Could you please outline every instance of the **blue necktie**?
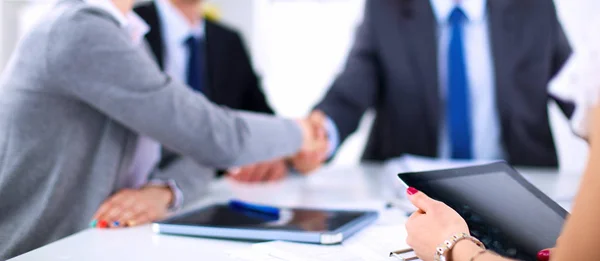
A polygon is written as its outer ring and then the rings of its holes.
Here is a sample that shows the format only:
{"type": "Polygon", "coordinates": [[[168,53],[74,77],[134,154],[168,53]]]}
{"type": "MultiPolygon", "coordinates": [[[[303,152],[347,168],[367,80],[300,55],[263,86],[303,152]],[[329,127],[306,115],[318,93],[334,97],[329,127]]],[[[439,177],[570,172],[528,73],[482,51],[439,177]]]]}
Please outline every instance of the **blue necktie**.
{"type": "Polygon", "coordinates": [[[472,141],[470,97],[467,79],[463,39],[463,25],[467,18],[462,9],[456,6],[449,17],[449,22],[451,29],[451,35],[449,47],[448,62],[448,79],[447,102],[446,109],[451,152],[452,159],[472,159],[472,141]]]}
{"type": "Polygon", "coordinates": [[[189,52],[189,57],[187,69],[187,84],[193,89],[199,92],[203,92],[203,83],[202,79],[203,73],[203,51],[201,41],[193,36],[190,36],[185,42],[189,52]]]}

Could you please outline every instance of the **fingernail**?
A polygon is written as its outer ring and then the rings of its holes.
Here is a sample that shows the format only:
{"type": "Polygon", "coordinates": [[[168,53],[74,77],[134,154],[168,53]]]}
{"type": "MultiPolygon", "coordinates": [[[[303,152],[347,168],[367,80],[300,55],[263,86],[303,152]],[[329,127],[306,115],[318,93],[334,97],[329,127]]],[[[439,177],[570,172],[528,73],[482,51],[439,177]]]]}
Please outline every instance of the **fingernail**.
{"type": "Polygon", "coordinates": [[[239,168],[233,168],[228,171],[230,175],[234,175],[232,176],[238,175],[241,171],[241,169],[239,168]]]}
{"type": "Polygon", "coordinates": [[[108,226],[108,222],[104,220],[100,220],[102,221],[99,221],[97,225],[98,225],[99,228],[107,228],[108,226]]]}
{"type": "Polygon", "coordinates": [[[550,260],[550,250],[548,249],[546,249],[539,252],[538,252],[537,256],[537,260],[540,261],[546,261],[550,260]]]}
{"type": "Polygon", "coordinates": [[[409,187],[407,190],[407,194],[409,195],[413,195],[419,192],[418,190],[412,187],[409,187]]]}
{"type": "Polygon", "coordinates": [[[91,221],[89,225],[91,228],[95,228],[98,222],[95,218],[94,220],[91,221]]]}
{"type": "Polygon", "coordinates": [[[112,225],[114,226],[112,227],[119,227],[120,226],[120,222],[118,221],[114,221],[112,225]]]}

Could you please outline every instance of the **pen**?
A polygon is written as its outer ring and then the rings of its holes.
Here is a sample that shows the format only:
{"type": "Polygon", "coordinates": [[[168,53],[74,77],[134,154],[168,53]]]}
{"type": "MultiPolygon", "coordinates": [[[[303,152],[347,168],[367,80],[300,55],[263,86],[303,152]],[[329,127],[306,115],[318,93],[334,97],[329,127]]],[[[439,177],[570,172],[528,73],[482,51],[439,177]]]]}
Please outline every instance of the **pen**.
{"type": "Polygon", "coordinates": [[[420,259],[416,256],[406,257],[400,256],[403,254],[414,252],[412,248],[411,250],[410,248],[408,249],[404,249],[396,251],[390,252],[389,257],[394,257],[400,260],[405,261],[411,261],[420,259]]]}
{"type": "Polygon", "coordinates": [[[280,214],[280,209],[275,207],[261,205],[249,203],[237,200],[230,200],[229,203],[229,207],[234,209],[238,209],[256,212],[259,213],[274,216],[279,216],[280,214]]]}

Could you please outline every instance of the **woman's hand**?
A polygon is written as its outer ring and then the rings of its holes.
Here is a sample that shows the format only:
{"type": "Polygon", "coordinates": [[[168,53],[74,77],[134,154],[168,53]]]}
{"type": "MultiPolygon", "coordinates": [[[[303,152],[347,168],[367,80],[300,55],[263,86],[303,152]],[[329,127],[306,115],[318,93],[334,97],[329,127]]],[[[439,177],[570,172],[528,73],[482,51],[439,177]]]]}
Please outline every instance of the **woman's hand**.
{"type": "Polygon", "coordinates": [[[407,192],[409,195],[409,199],[419,210],[412,214],[405,225],[408,233],[407,244],[412,247],[419,258],[424,261],[428,261],[433,260],[437,247],[445,241],[449,239],[454,235],[460,233],[464,233],[469,234],[469,230],[467,225],[463,218],[455,211],[443,203],[432,199],[423,193],[413,188],[409,188],[407,192]]]}
{"type": "Polygon", "coordinates": [[[174,197],[173,193],[170,188],[163,186],[147,186],[140,189],[124,189],[115,194],[105,201],[94,216],[91,226],[96,227],[105,228],[109,227],[114,228],[129,226],[135,226],[144,224],[159,220],[165,217],[168,213],[168,209],[174,197]]]}

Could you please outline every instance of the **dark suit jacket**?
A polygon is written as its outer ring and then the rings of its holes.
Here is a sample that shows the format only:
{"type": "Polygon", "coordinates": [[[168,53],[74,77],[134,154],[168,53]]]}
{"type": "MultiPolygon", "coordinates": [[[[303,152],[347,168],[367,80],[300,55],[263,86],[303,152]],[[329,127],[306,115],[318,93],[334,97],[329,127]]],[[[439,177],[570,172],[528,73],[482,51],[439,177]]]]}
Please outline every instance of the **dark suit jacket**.
{"type": "MultiPolygon", "coordinates": [[[[204,93],[212,102],[235,109],[267,113],[273,114],[273,111],[267,102],[260,86],[259,80],[252,67],[249,55],[240,36],[237,32],[222,25],[205,19],[205,37],[206,71],[204,75],[206,89],[204,93]]],[[[150,46],[161,69],[164,69],[165,48],[162,36],[162,31],[157,8],[153,1],[136,6],[134,11],[148,23],[151,29],[145,37],[150,46]]]]}
{"type": "MultiPolygon", "coordinates": [[[[260,86],[259,80],[252,67],[249,55],[239,34],[235,31],[212,21],[205,20],[205,65],[206,71],[202,72],[205,80],[203,94],[214,103],[235,109],[273,114],[273,110],[268,104],[260,86]]],[[[203,189],[215,175],[216,170],[198,164],[191,159],[171,152],[167,149],[163,149],[161,162],[152,174],[152,179],[173,180],[181,190],[186,203],[192,203],[203,195],[207,191],[203,189]]],[[[149,24],[151,29],[145,37],[160,68],[164,70],[165,47],[160,20],[157,8],[154,2],[146,2],[135,7],[134,11],[149,24]]]]}
{"type": "MultiPolygon", "coordinates": [[[[362,115],[369,108],[376,109],[376,118],[363,156],[364,160],[384,160],[400,156],[406,153],[434,157],[438,154],[440,119],[443,115],[438,88],[437,23],[429,0],[367,0],[363,23],[359,29],[345,68],[321,102],[316,108],[324,111],[337,125],[342,141],[355,131],[362,115]]],[[[558,165],[555,146],[550,128],[547,108],[548,98],[547,83],[561,68],[572,52],[558,20],[553,0],[488,0],[487,12],[490,29],[497,103],[501,125],[501,136],[508,162],[517,165],[542,166],[554,166],[558,165]]],[[[573,109],[571,104],[560,102],[561,107],[569,117],[573,109]]]]}

